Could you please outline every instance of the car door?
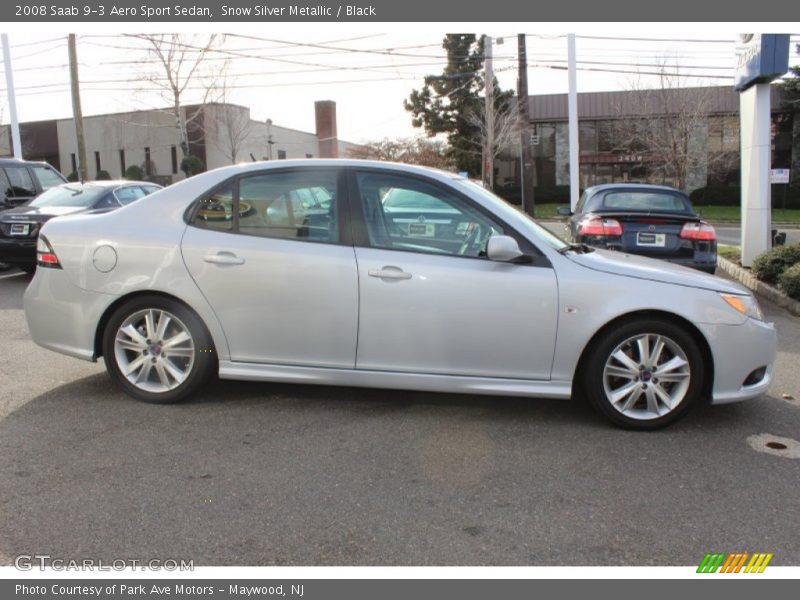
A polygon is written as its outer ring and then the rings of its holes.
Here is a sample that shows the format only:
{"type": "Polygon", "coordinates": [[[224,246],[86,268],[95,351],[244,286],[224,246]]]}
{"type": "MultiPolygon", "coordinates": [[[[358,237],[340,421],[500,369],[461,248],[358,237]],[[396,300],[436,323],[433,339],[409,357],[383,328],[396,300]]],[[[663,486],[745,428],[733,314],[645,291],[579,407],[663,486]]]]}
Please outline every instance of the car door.
{"type": "Polygon", "coordinates": [[[221,321],[233,361],[325,367],[353,368],[355,363],[358,310],[358,283],[354,252],[339,204],[343,183],[338,170],[329,168],[299,168],[248,173],[225,183],[199,202],[182,239],[182,251],[188,270],[221,321]],[[295,199],[298,193],[315,186],[324,187],[332,198],[325,213],[308,214],[295,199]]]}
{"type": "Polygon", "coordinates": [[[359,275],[360,304],[357,369],[546,380],[550,378],[556,336],[558,291],[554,271],[544,259],[530,264],[515,264],[490,261],[484,254],[489,235],[517,235],[468,198],[429,180],[380,170],[356,170],[352,174],[354,229],[359,275]],[[416,196],[426,212],[438,211],[438,216],[423,227],[407,227],[411,223],[398,222],[390,199],[404,196],[404,212],[414,211],[410,198],[416,196]]]}

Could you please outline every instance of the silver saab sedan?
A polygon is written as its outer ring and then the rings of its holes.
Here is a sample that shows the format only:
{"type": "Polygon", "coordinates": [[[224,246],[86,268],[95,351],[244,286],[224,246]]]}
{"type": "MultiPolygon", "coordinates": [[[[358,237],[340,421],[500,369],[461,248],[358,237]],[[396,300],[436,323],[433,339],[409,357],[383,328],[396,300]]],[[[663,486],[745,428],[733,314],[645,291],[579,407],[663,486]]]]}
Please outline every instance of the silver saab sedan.
{"type": "Polygon", "coordinates": [[[284,160],[227,167],[198,175],[109,214],[70,216],[47,222],[39,237],[37,271],[25,295],[26,316],[34,341],[47,348],[92,362],[102,356],[111,375],[128,394],[147,402],[168,403],[186,398],[215,370],[219,378],[555,398],[583,397],[618,426],[650,430],[672,423],[703,399],[719,404],[751,399],[768,391],[777,341],[773,325],[764,321],[754,296],[737,284],[664,262],[565,243],[477,184],[454,174],[412,166],[352,160],[284,160]]]}

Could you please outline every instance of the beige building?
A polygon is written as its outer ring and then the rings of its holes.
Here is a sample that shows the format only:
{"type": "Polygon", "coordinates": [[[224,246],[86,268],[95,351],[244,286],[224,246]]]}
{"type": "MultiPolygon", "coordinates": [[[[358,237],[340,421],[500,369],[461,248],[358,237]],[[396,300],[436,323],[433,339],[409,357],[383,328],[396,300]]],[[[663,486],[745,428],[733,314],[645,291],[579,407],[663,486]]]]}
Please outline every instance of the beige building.
{"type": "MultiPolygon", "coordinates": [[[[216,103],[183,107],[182,116],[186,124],[190,154],[198,157],[208,169],[254,160],[276,160],[294,158],[329,158],[346,155],[352,144],[338,139],[336,125],[336,104],[331,101],[315,102],[315,117],[316,131],[312,133],[279,126],[270,121],[256,121],[251,118],[250,109],[240,105],[216,103]]],[[[147,177],[165,183],[176,181],[186,177],[179,167],[183,156],[175,117],[169,109],[163,109],[88,116],[83,118],[89,178],[95,179],[99,171],[105,171],[113,178],[121,178],[131,165],[139,166],[147,177]]],[[[78,165],[75,127],[72,118],[20,124],[24,159],[47,161],[66,175],[77,171],[78,165]]],[[[0,156],[10,156],[12,152],[9,127],[3,124],[0,128],[0,156]]]]}

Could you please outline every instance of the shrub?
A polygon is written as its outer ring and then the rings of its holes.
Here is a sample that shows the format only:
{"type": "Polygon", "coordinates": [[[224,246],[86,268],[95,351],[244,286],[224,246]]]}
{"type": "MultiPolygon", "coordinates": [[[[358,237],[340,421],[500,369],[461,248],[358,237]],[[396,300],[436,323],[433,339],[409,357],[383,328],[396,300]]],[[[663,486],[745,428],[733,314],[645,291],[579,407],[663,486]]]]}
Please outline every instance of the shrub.
{"type": "Polygon", "coordinates": [[[796,300],[800,300],[800,262],[791,267],[787,268],[780,277],[780,284],[786,294],[790,297],[796,300]]]}
{"type": "Polygon", "coordinates": [[[76,182],[79,180],[79,176],[77,172],[73,170],[67,177],[67,181],[70,182],[76,182]]]}
{"type": "Polygon", "coordinates": [[[753,262],[752,270],[758,279],[768,283],[773,283],[777,282],[783,273],[790,267],[800,263],[800,244],[792,244],[794,245],[777,246],[755,258],[753,262]]]}
{"type": "Polygon", "coordinates": [[[125,171],[124,178],[130,180],[136,181],[140,181],[144,178],[144,173],[141,167],[137,165],[130,165],[125,171]]]}
{"type": "Polygon", "coordinates": [[[180,166],[181,171],[185,173],[187,177],[197,174],[203,171],[205,167],[204,163],[199,157],[192,155],[188,155],[182,159],[180,166]]]}
{"type": "Polygon", "coordinates": [[[111,177],[109,173],[105,170],[101,170],[97,172],[97,174],[95,178],[96,181],[105,180],[111,180],[111,177]]]}

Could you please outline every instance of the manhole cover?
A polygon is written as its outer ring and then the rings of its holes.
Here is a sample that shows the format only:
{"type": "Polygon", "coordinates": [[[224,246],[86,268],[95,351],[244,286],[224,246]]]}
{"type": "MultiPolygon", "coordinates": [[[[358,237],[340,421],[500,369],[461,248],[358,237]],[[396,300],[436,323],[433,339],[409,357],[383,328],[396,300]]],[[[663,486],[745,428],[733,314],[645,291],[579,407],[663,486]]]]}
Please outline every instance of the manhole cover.
{"type": "Polygon", "coordinates": [[[787,458],[800,459],[800,442],[793,439],[776,436],[769,434],[763,433],[747,437],[747,442],[754,450],[768,454],[787,458]]]}

